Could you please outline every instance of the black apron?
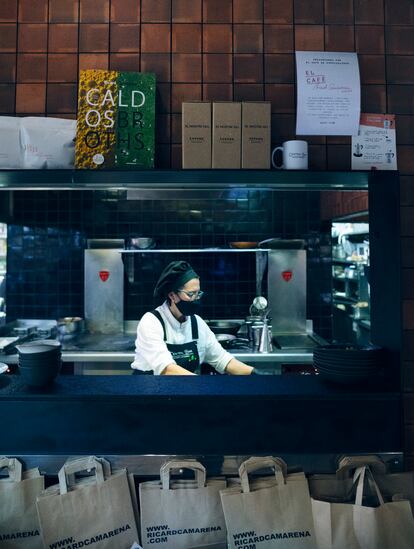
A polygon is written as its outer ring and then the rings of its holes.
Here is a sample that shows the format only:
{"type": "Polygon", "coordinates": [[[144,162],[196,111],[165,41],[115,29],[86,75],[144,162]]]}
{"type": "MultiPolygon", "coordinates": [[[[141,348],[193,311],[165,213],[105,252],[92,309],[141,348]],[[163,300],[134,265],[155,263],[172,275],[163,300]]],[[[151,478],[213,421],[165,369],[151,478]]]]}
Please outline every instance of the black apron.
{"type": "MultiPolygon", "coordinates": [[[[198,328],[197,321],[194,315],[191,316],[192,341],[181,344],[174,344],[166,343],[167,349],[168,349],[172,356],[175,363],[193,373],[200,373],[200,359],[197,345],[198,335],[198,328]]],[[[157,310],[150,311],[160,322],[162,326],[164,335],[163,340],[166,342],[166,333],[165,324],[161,315],[157,310]]],[[[140,373],[137,369],[134,372],[140,373]]]]}

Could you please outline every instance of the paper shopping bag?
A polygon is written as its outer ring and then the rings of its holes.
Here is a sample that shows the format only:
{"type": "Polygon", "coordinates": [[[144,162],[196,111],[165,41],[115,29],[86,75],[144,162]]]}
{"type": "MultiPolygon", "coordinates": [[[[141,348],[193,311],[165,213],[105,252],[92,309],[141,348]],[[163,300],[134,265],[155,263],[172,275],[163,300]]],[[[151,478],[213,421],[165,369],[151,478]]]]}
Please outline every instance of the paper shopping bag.
{"type": "Polygon", "coordinates": [[[39,549],[43,547],[40,535],[40,528],[36,508],[36,498],[44,489],[44,479],[37,468],[23,472],[21,463],[17,459],[2,457],[0,461],[0,469],[7,470],[8,476],[0,479],[0,548],[5,549],[39,549]]]}
{"type": "MultiPolygon", "coordinates": [[[[308,477],[310,493],[312,497],[319,500],[342,503],[348,501],[353,501],[354,497],[353,486],[353,474],[358,467],[369,466],[376,482],[381,492],[383,498],[386,502],[397,500],[406,499],[410,501],[413,514],[414,516],[414,472],[402,472],[388,473],[385,463],[378,457],[374,455],[362,455],[358,456],[345,456],[339,460],[338,467],[336,474],[324,474],[312,475],[308,477]]],[[[368,493],[364,493],[364,503],[369,505],[376,500],[372,501],[372,494],[368,493]]]]}
{"type": "Polygon", "coordinates": [[[221,497],[228,534],[229,547],[237,549],[244,546],[249,546],[261,549],[289,548],[294,549],[316,549],[311,504],[306,476],[302,473],[288,475],[286,465],[282,466],[280,458],[264,457],[262,458],[251,458],[241,464],[239,470],[240,486],[234,485],[230,488],[221,491],[221,497]],[[270,466],[274,471],[274,477],[262,477],[251,481],[248,475],[253,472],[270,466]]]}
{"type": "Polygon", "coordinates": [[[312,499],[312,506],[314,517],[315,531],[319,549],[412,549],[414,545],[414,520],[411,513],[410,503],[406,500],[384,503],[381,493],[368,467],[361,467],[356,470],[354,480],[356,486],[355,503],[333,503],[312,499]],[[380,504],[376,507],[363,505],[363,495],[366,475],[370,484],[380,504]]]}
{"type": "Polygon", "coordinates": [[[176,549],[186,549],[200,547],[211,546],[215,549],[226,545],[226,532],[224,518],[220,500],[220,490],[226,487],[226,481],[222,479],[206,479],[206,472],[204,466],[195,460],[184,460],[176,461],[172,460],[162,466],[160,472],[160,481],[152,481],[141,483],[139,487],[142,544],[144,548],[157,546],[161,548],[176,549]],[[189,469],[195,472],[195,480],[189,480],[171,481],[171,472],[175,469],[189,469]]]}
{"type": "Polygon", "coordinates": [[[100,549],[129,549],[134,542],[138,540],[138,535],[126,469],[111,474],[105,478],[103,465],[97,458],[89,457],[66,463],[59,472],[59,484],[44,491],[37,499],[37,507],[41,528],[42,539],[46,547],[64,547],[68,549],[75,547],[86,547],[90,545],[100,549]],[[95,476],[77,481],[75,474],[79,472],[95,470],[95,476]]]}

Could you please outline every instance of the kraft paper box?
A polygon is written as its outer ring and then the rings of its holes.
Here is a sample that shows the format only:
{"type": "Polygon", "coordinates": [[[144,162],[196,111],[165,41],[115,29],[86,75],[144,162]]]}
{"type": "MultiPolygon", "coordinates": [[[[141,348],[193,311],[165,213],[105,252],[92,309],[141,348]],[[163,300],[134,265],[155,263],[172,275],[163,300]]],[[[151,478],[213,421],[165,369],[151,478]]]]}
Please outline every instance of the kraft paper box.
{"type": "Polygon", "coordinates": [[[100,70],[86,70],[80,72],[75,162],[76,168],[116,168],[121,169],[150,168],[154,166],[155,128],[155,75],[150,73],[141,73],[100,70]]]}
{"type": "Polygon", "coordinates": [[[219,169],[239,169],[241,165],[241,103],[233,102],[213,102],[213,142],[212,167],[219,169]]]}
{"type": "Polygon", "coordinates": [[[242,168],[253,169],[270,169],[271,131],[271,106],[270,102],[242,102],[242,168]]]}
{"type": "Polygon", "coordinates": [[[211,169],[211,102],[195,102],[186,102],[182,104],[182,164],[184,169],[211,169]]]}

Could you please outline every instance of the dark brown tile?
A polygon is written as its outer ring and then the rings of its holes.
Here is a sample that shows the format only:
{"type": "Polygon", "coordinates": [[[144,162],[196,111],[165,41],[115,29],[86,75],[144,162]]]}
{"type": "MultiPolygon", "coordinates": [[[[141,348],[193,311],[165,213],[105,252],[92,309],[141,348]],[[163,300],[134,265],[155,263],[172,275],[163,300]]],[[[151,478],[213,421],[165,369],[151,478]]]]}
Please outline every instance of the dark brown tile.
{"type": "Polygon", "coordinates": [[[295,49],[299,51],[324,51],[324,27],[321,25],[295,25],[295,49]]]}
{"type": "Polygon", "coordinates": [[[2,23],[0,26],[0,52],[15,52],[17,48],[17,25],[13,24],[2,23]]]}
{"type": "Polygon", "coordinates": [[[156,96],[156,113],[171,113],[171,83],[157,83],[156,96]]]}
{"type": "Polygon", "coordinates": [[[386,26],[386,52],[389,54],[414,54],[414,30],[413,26],[386,26]]]}
{"type": "Polygon", "coordinates": [[[0,83],[12,83],[16,81],[16,55],[9,53],[2,53],[0,56],[0,83]]]}
{"type": "Polygon", "coordinates": [[[16,84],[16,113],[20,114],[29,113],[33,114],[36,113],[45,113],[46,84],[40,84],[36,83],[30,84],[22,84],[16,84]]]}
{"type": "Polygon", "coordinates": [[[172,21],[175,23],[198,23],[202,21],[202,0],[172,0],[172,21]]]}
{"type": "Polygon", "coordinates": [[[157,23],[165,22],[169,22],[171,18],[171,0],[141,0],[141,6],[142,14],[141,12],[142,22],[157,23]]]}
{"type": "Polygon", "coordinates": [[[400,224],[401,222],[400,234],[405,237],[414,237],[414,206],[402,206],[400,209],[400,224]]]}
{"type": "Polygon", "coordinates": [[[261,53],[263,50],[263,26],[255,24],[246,24],[242,25],[234,25],[233,29],[234,43],[234,53],[261,53]]]}
{"type": "Polygon", "coordinates": [[[326,170],[327,168],[326,145],[319,145],[309,144],[308,150],[309,160],[309,170],[326,170]]]}
{"type": "Polygon", "coordinates": [[[265,100],[271,102],[271,107],[272,113],[285,114],[295,113],[295,89],[293,84],[265,84],[265,100]]]}
{"type": "MultiPolygon", "coordinates": [[[[404,392],[414,392],[414,362],[407,362],[402,362],[402,388],[404,392]]],[[[408,291],[409,289],[414,288],[414,284],[412,284],[412,278],[413,274],[412,270],[404,270],[402,274],[403,280],[403,288],[407,287],[408,291]]],[[[410,461],[410,467],[405,470],[409,471],[413,470],[414,462],[414,457],[412,457],[410,461]]],[[[405,467],[409,466],[406,458],[405,457],[404,461],[405,467]]],[[[406,297],[414,298],[414,294],[406,297]]]]}
{"type": "Polygon", "coordinates": [[[48,85],[47,102],[47,112],[60,113],[75,113],[77,109],[77,88],[76,84],[54,84],[52,83],[48,85]]]}
{"type": "Polygon", "coordinates": [[[78,58],[76,54],[49,54],[47,68],[47,78],[48,82],[58,83],[71,82],[76,82],[78,73],[78,58]]]}
{"type": "Polygon", "coordinates": [[[233,23],[263,23],[263,0],[233,0],[233,23]]]}
{"type": "Polygon", "coordinates": [[[116,23],[140,23],[140,0],[111,0],[111,5],[110,16],[111,22],[116,23]]]}
{"type": "MultiPolygon", "coordinates": [[[[400,145],[398,148],[398,169],[401,175],[409,175],[414,173],[414,145],[400,145]]],[[[414,223],[412,219],[410,222],[410,226],[412,230],[414,223]]],[[[401,234],[403,234],[403,225],[401,229],[401,234]]],[[[414,235],[414,232],[410,233],[414,235]]],[[[411,209],[414,210],[414,208],[411,209]]]]}
{"type": "Polygon", "coordinates": [[[286,140],[290,140],[295,138],[296,123],[296,119],[295,115],[291,114],[271,114],[271,137],[272,147],[280,145],[286,140]]]}
{"type": "MultiPolygon", "coordinates": [[[[397,144],[414,144],[414,115],[396,115],[396,129],[397,127],[396,136],[397,144]]],[[[410,184],[413,184],[412,188],[414,193],[414,177],[410,184]]],[[[413,196],[413,206],[414,204],[414,194],[413,196]]]]}
{"type": "Polygon", "coordinates": [[[385,42],[384,33],[384,26],[379,26],[357,25],[355,29],[356,51],[359,53],[374,54],[379,54],[384,53],[384,46],[385,42]]]}
{"type": "Polygon", "coordinates": [[[206,53],[232,53],[232,29],[231,25],[219,24],[205,24],[203,27],[203,51],[206,53]]]}
{"type": "Polygon", "coordinates": [[[201,24],[172,24],[172,53],[201,53],[202,28],[201,24]]]}
{"type": "Polygon", "coordinates": [[[384,24],[384,0],[355,0],[354,4],[355,20],[355,24],[384,24]]]}
{"type": "Polygon", "coordinates": [[[169,144],[171,140],[171,126],[170,121],[171,115],[167,114],[159,114],[156,118],[156,144],[169,144]]]}
{"type": "MultiPolygon", "coordinates": [[[[403,268],[414,268],[414,238],[400,238],[401,250],[401,264],[403,268]]],[[[414,340],[412,340],[411,345],[414,351],[413,343],[414,345],[414,340]]]]}
{"type": "Polygon", "coordinates": [[[398,0],[398,3],[394,0],[385,0],[385,23],[391,25],[397,24],[398,25],[414,25],[414,3],[410,0],[398,0]]]}
{"type": "Polygon", "coordinates": [[[280,0],[276,2],[273,0],[264,0],[264,22],[270,24],[291,24],[293,21],[293,0],[280,0]]]}
{"type": "Polygon", "coordinates": [[[79,27],[79,52],[107,52],[109,44],[109,24],[81,24],[79,27]]]}
{"type": "Polygon", "coordinates": [[[261,55],[253,54],[236,54],[234,57],[234,82],[243,83],[259,83],[263,82],[263,63],[261,55]]]}
{"type": "Polygon", "coordinates": [[[19,54],[17,57],[17,81],[31,83],[42,82],[46,81],[47,58],[46,54],[19,54]]]}
{"type": "Polygon", "coordinates": [[[175,144],[171,146],[171,168],[174,169],[178,170],[182,169],[182,149],[181,145],[177,144],[175,144]]]}
{"type": "Polygon", "coordinates": [[[37,24],[20,24],[18,30],[18,48],[19,52],[47,52],[47,34],[48,28],[47,24],[37,24]]]}
{"type": "Polygon", "coordinates": [[[48,0],[19,0],[18,7],[18,21],[25,23],[47,23],[48,7],[48,0]]]}
{"type": "Polygon", "coordinates": [[[387,84],[414,84],[414,56],[386,55],[387,63],[387,84]]]}
{"type": "Polygon", "coordinates": [[[203,0],[203,23],[232,23],[232,0],[203,0]]]}
{"type": "Polygon", "coordinates": [[[49,24],[49,44],[48,49],[50,53],[74,53],[78,52],[78,25],[72,24],[49,24]]]}
{"type": "Polygon", "coordinates": [[[171,168],[171,150],[170,145],[161,144],[155,148],[155,168],[160,169],[167,169],[171,168]]]}
{"type": "Polygon", "coordinates": [[[141,55],[141,68],[142,72],[151,72],[156,74],[156,78],[157,82],[171,82],[171,59],[169,54],[157,54],[147,53],[141,55]]]}
{"type": "Polygon", "coordinates": [[[351,166],[351,147],[344,145],[328,145],[327,148],[327,166],[328,170],[350,170],[351,166]]]}
{"type": "Polygon", "coordinates": [[[385,57],[382,55],[358,55],[359,64],[361,84],[380,84],[385,83],[385,57]]]}
{"type": "Polygon", "coordinates": [[[354,25],[354,11],[353,0],[325,0],[325,24],[332,25],[343,24],[354,25]]]}
{"type": "Polygon", "coordinates": [[[233,93],[232,84],[218,84],[213,83],[209,84],[203,84],[203,99],[213,101],[233,101],[233,93]]]}
{"type": "Polygon", "coordinates": [[[55,23],[73,23],[78,21],[79,13],[79,0],[49,0],[49,21],[55,23]]]}
{"type": "Polygon", "coordinates": [[[141,24],[141,52],[161,53],[170,52],[170,39],[171,33],[169,24],[141,24]]]}
{"type": "Polygon", "coordinates": [[[269,54],[265,56],[265,82],[268,83],[284,83],[282,84],[294,83],[295,79],[294,66],[294,56],[289,54],[269,54]]]}
{"type": "Polygon", "coordinates": [[[0,22],[16,22],[18,14],[17,4],[17,0],[3,0],[0,4],[0,22]]]}
{"type": "Polygon", "coordinates": [[[326,51],[336,51],[351,52],[355,51],[354,34],[354,26],[342,25],[325,25],[325,47],[326,51]]]}
{"type": "Polygon", "coordinates": [[[296,24],[323,24],[324,20],[324,0],[294,0],[294,20],[296,24]]]}
{"type": "Polygon", "coordinates": [[[110,53],[109,68],[112,70],[127,71],[136,72],[140,72],[140,58],[139,53],[125,54],[121,53],[110,53]]]}
{"type": "Polygon", "coordinates": [[[80,0],[80,23],[105,23],[109,22],[110,0],[80,0]]]}
{"type": "Polygon", "coordinates": [[[201,54],[172,54],[172,82],[201,82],[201,54]]]}
{"type": "Polygon", "coordinates": [[[232,77],[233,73],[232,68],[232,56],[228,54],[205,54],[203,57],[203,81],[206,83],[223,83],[232,82],[232,77]]]}
{"type": "Polygon", "coordinates": [[[182,141],[182,116],[179,114],[172,114],[171,117],[171,142],[180,144],[182,141]]]}
{"type": "Polygon", "coordinates": [[[265,53],[290,53],[294,51],[293,30],[293,25],[264,25],[264,49],[265,53]]]}
{"type": "Polygon", "coordinates": [[[186,101],[201,100],[201,84],[192,83],[194,84],[173,84],[171,92],[172,94],[172,113],[182,113],[182,103],[186,101]]]}
{"type": "MultiPolygon", "coordinates": [[[[334,144],[351,145],[351,137],[349,136],[328,136],[324,137],[325,140],[328,145],[334,144]]],[[[310,138],[315,140],[315,137],[310,138]]]]}
{"type": "Polygon", "coordinates": [[[234,101],[264,101],[264,88],[263,84],[234,84],[234,101]]]}
{"type": "MultiPolygon", "coordinates": [[[[386,107],[386,85],[361,85],[361,112],[372,113],[383,113],[387,112],[386,107]]],[[[396,112],[392,110],[388,112],[396,112]]]]}
{"type": "Polygon", "coordinates": [[[79,56],[79,70],[97,69],[106,70],[109,68],[109,55],[106,53],[80,53],[79,56]]]}
{"type": "Polygon", "coordinates": [[[0,114],[14,114],[15,110],[15,84],[0,84],[0,114]]]}
{"type": "MultiPolygon", "coordinates": [[[[414,93],[414,85],[389,85],[387,90],[388,94],[388,112],[399,114],[413,114],[414,110],[414,105],[413,101],[414,93]]],[[[387,112],[384,110],[379,111],[371,111],[374,112],[387,112]]],[[[372,112],[367,110],[364,112],[372,112]]],[[[385,97],[384,102],[385,104],[385,97]]],[[[397,130],[398,133],[398,127],[397,130]]]]}
{"type": "Polygon", "coordinates": [[[110,48],[111,52],[123,52],[128,53],[135,52],[139,52],[140,48],[140,24],[114,24],[116,23],[110,25],[110,48]]]}

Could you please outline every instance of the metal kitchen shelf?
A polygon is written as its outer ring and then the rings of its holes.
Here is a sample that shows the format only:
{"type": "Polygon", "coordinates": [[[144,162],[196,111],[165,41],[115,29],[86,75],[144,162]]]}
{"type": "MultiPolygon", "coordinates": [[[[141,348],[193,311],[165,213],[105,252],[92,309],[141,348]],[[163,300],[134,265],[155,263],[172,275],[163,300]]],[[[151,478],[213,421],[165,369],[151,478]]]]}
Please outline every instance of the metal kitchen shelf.
{"type": "Polygon", "coordinates": [[[196,190],[203,189],[238,188],[294,190],[322,190],[327,189],[360,190],[367,189],[371,178],[378,177],[375,172],[363,171],[304,171],[288,170],[284,171],[270,170],[163,170],[154,169],[146,170],[0,170],[0,189],[19,190],[46,190],[50,189],[65,190],[87,189],[93,190],[164,189],[187,189],[196,190]]]}
{"type": "Polygon", "coordinates": [[[148,253],[198,253],[213,252],[217,253],[228,252],[237,253],[244,252],[269,252],[273,250],[266,248],[247,248],[243,249],[229,248],[212,248],[188,249],[182,248],[180,249],[145,249],[123,250],[119,250],[120,253],[125,254],[148,253]]]}

